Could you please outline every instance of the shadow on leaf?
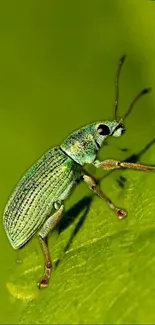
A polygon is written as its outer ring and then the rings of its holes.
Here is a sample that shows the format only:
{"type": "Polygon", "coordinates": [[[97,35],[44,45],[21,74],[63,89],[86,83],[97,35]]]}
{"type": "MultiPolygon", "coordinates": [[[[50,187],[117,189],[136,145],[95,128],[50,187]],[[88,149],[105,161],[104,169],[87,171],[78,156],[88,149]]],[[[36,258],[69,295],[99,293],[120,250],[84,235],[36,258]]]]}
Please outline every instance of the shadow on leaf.
{"type": "MultiPolygon", "coordinates": [[[[74,222],[74,221],[82,211],[83,211],[82,215],[76,225],[65,247],[64,248],[64,253],[69,250],[74,238],[79,231],[85,220],[90,208],[93,198],[93,197],[91,194],[90,196],[86,196],[73,206],[71,209],[64,213],[64,215],[62,219],[59,224],[59,229],[58,227],[59,234],[64,230],[72,223],[74,222]]],[[[58,259],[55,264],[56,268],[58,266],[61,260],[59,259],[58,259]]]]}

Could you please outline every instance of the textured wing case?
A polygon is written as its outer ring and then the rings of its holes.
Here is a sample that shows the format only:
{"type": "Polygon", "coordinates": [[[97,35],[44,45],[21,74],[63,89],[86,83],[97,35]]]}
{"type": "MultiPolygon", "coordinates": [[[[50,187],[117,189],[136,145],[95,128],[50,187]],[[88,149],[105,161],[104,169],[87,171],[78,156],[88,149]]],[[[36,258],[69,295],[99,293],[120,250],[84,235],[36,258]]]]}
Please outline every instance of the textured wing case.
{"type": "Polygon", "coordinates": [[[76,180],[80,178],[80,166],[78,165],[70,158],[58,148],[53,148],[40,158],[37,163],[32,166],[17,185],[10,198],[5,208],[3,219],[5,229],[12,246],[16,249],[24,245],[41,226],[50,213],[54,202],[58,201],[67,197],[76,180]]]}

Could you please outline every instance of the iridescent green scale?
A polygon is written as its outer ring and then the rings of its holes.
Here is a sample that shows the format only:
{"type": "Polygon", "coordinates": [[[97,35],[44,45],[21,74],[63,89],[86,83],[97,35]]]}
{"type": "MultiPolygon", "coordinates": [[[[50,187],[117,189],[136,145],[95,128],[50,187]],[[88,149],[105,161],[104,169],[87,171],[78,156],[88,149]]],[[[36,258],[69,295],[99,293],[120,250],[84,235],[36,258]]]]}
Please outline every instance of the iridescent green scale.
{"type": "Polygon", "coordinates": [[[67,197],[69,190],[66,194],[66,189],[71,189],[76,181],[80,178],[80,172],[81,168],[59,148],[53,148],[46,153],[37,163],[30,168],[26,174],[17,185],[5,208],[4,215],[4,223],[5,229],[12,246],[16,249],[24,245],[42,225],[47,217],[49,217],[51,211],[54,203],[66,198],[62,196],[65,192],[67,197]]]}

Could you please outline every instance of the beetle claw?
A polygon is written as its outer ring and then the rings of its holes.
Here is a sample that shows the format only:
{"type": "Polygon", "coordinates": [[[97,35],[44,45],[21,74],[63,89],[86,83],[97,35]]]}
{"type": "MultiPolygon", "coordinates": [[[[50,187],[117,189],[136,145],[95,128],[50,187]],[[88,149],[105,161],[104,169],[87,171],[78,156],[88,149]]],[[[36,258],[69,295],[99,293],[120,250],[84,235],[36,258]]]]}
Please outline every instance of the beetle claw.
{"type": "Polygon", "coordinates": [[[121,209],[118,209],[117,213],[118,219],[121,219],[119,220],[127,218],[127,212],[121,209]]]}
{"type": "Polygon", "coordinates": [[[43,287],[43,288],[46,287],[47,287],[48,283],[47,279],[44,279],[44,278],[38,283],[38,287],[39,289],[43,287]]]}
{"type": "Polygon", "coordinates": [[[42,279],[38,284],[38,287],[39,289],[43,287],[43,288],[48,286],[48,282],[50,278],[51,270],[51,262],[49,262],[48,266],[45,267],[45,271],[44,275],[42,279]]]}

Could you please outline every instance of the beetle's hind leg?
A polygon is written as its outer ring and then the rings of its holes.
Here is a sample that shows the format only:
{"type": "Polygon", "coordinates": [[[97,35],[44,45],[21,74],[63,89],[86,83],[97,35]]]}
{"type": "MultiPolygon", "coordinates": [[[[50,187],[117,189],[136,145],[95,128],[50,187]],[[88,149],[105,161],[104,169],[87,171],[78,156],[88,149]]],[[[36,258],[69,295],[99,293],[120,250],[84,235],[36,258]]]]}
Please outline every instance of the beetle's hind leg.
{"type": "Polygon", "coordinates": [[[39,233],[39,237],[41,244],[42,249],[43,249],[45,264],[45,271],[43,277],[39,283],[38,282],[38,287],[41,288],[41,287],[45,287],[48,285],[48,281],[49,281],[52,269],[52,264],[48,248],[47,243],[47,236],[50,231],[56,226],[60,219],[61,219],[64,208],[64,207],[62,204],[59,209],[51,216],[46,220],[44,224],[39,233]]]}
{"type": "Polygon", "coordinates": [[[50,278],[52,267],[52,265],[49,252],[47,244],[47,240],[46,239],[48,238],[42,238],[39,234],[39,237],[42,249],[43,249],[45,262],[45,270],[44,275],[42,279],[38,284],[38,286],[39,288],[44,287],[46,287],[48,283],[49,278],[50,278]]]}

